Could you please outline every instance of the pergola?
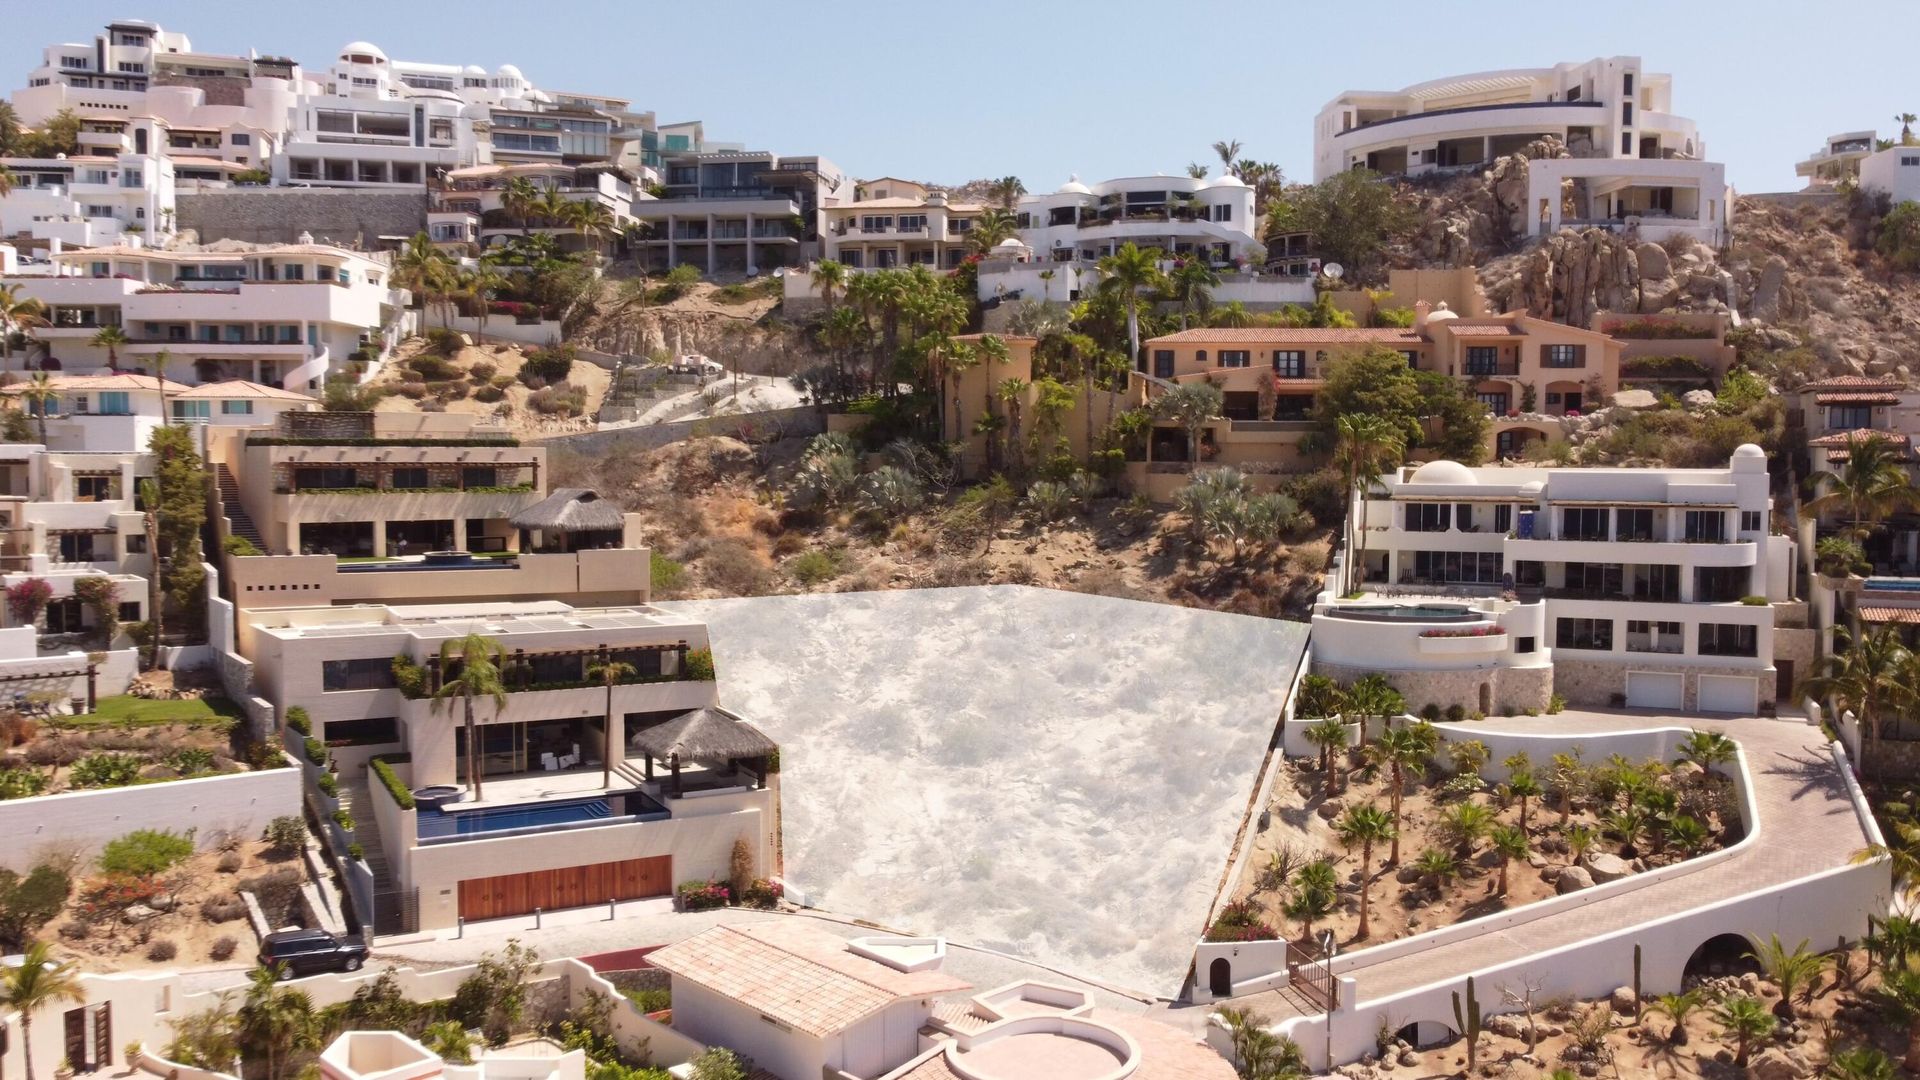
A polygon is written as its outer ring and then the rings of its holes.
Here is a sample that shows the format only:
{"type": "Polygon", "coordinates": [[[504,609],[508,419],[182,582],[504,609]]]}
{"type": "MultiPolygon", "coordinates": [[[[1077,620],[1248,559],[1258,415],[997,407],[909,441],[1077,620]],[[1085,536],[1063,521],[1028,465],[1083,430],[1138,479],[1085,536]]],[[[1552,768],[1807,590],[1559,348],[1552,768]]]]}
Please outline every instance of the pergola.
{"type": "Polygon", "coordinates": [[[756,787],[765,788],[769,758],[778,751],[777,744],[752,725],[720,708],[701,707],[629,736],[629,748],[644,753],[646,777],[654,780],[654,760],[667,761],[672,774],[671,795],[679,798],[682,793],[681,768],[683,763],[732,768],[744,767],[756,776],[756,787]]]}

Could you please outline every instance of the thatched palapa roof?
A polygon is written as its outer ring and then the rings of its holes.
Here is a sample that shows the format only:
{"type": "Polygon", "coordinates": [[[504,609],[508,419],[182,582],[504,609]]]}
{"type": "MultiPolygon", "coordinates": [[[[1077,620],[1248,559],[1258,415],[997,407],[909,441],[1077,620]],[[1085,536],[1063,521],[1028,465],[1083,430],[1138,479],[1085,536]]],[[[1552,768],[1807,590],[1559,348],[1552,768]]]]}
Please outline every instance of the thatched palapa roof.
{"type": "Polygon", "coordinates": [[[752,725],[722,709],[699,708],[629,736],[630,749],[664,760],[677,756],[682,763],[723,765],[732,760],[765,757],[776,751],[778,745],[752,725]]]}
{"type": "Polygon", "coordinates": [[[515,528],[568,533],[622,530],[625,524],[625,515],[617,504],[602,500],[593,490],[580,488],[561,488],[553,490],[545,499],[524,509],[512,517],[511,523],[515,528]]]}

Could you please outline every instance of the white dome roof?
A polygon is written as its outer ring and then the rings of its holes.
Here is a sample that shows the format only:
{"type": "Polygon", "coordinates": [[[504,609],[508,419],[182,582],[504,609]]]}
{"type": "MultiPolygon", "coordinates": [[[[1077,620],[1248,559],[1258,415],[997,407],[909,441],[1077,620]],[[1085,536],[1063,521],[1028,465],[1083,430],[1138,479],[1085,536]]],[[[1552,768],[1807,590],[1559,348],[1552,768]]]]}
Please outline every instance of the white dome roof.
{"type": "Polygon", "coordinates": [[[1248,186],[1238,178],[1230,174],[1224,174],[1209,181],[1203,187],[1208,188],[1244,188],[1248,186]]]}
{"type": "Polygon", "coordinates": [[[532,101],[546,103],[552,103],[552,96],[543,90],[533,89],[527,94],[527,98],[532,101]]]}
{"type": "Polygon", "coordinates": [[[356,41],[348,44],[340,50],[340,55],[343,60],[352,55],[364,55],[373,57],[376,63],[386,63],[388,59],[385,53],[378,47],[368,42],[362,41],[356,41]]]}
{"type": "Polygon", "coordinates": [[[467,65],[463,70],[463,75],[470,76],[485,77],[487,73],[486,69],[479,65],[467,65]]]}
{"type": "Polygon", "coordinates": [[[517,81],[525,81],[521,71],[513,64],[504,64],[499,67],[495,74],[502,79],[509,79],[517,81]]]}
{"type": "Polygon", "coordinates": [[[1529,497],[1537,496],[1545,489],[1545,484],[1540,481],[1531,481],[1520,486],[1518,490],[1518,494],[1529,497]]]}
{"type": "Polygon", "coordinates": [[[1437,460],[1420,466],[1410,478],[1409,483],[1430,484],[1470,485],[1477,483],[1470,469],[1460,463],[1449,460],[1437,460]]]}
{"type": "Polygon", "coordinates": [[[1057,189],[1056,194],[1092,194],[1091,189],[1080,181],[1076,173],[1070,176],[1068,181],[1057,189]]]}
{"type": "Polygon", "coordinates": [[[1026,250],[1028,247],[1021,239],[1016,236],[1011,236],[995,245],[995,250],[1026,250]]]}
{"type": "Polygon", "coordinates": [[[1733,457],[1737,459],[1765,459],[1765,451],[1757,445],[1749,443],[1739,445],[1733,453],[1733,457]]]}
{"type": "Polygon", "coordinates": [[[1450,310],[1448,304],[1441,300],[1427,317],[1427,322],[1443,321],[1457,319],[1458,315],[1450,310]]]}

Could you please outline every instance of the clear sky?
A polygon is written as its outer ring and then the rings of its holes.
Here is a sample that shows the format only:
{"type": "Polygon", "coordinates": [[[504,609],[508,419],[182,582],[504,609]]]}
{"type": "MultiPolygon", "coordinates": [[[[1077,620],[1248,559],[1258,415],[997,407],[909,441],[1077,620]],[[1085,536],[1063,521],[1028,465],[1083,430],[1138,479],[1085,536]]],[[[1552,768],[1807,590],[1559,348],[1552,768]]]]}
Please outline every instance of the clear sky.
{"type": "Polygon", "coordinates": [[[1182,171],[1189,161],[1213,161],[1211,142],[1237,138],[1247,156],[1279,163],[1291,179],[1311,179],[1311,121],[1325,101],[1346,89],[1393,89],[1443,75],[1638,54],[1648,70],[1674,75],[1674,111],[1697,121],[1710,159],[1722,161],[1740,191],[1797,190],[1792,165],[1834,132],[1871,127],[1889,135],[1896,112],[1920,112],[1914,46],[1920,42],[1920,0],[1739,0],[1725,4],[1623,0],[1604,6],[1538,0],[1306,3],[1292,2],[981,0],[971,3],[743,3],[586,0],[293,0],[0,0],[0,86],[21,87],[45,44],[92,39],[109,18],[144,18],[187,33],[197,51],[288,54],[312,70],[325,69],[346,41],[368,39],[399,60],[517,66],[538,87],[627,96],[665,122],[703,119],[709,138],[787,153],[822,153],[856,176],[894,175],[943,183],[1014,173],[1032,190],[1053,189],[1074,172],[1086,179],[1182,171]]]}

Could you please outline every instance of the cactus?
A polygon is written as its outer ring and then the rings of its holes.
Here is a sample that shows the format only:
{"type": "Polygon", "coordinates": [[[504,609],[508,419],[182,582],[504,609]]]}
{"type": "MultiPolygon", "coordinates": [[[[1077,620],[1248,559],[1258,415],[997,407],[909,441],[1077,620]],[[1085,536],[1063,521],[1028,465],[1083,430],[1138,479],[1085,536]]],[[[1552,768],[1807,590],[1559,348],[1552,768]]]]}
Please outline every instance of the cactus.
{"type": "Polygon", "coordinates": [[[1642,1003],[1643,999],[1641,991],[1642,985],[1641,979],[1642,965],[1642,948],[1640,944],[1635,944],[1633,952],[1633,985],[1635,1016],[1635,1022],[1639,1023],[1642,1019],[1642,1003]]]}
{"type": "Polygon", "coordinates": [[[1467,1053],[1468,1073],[1473,1072],[1477,1066],[1477,1043],[1483,1017],[1477,1000],[1474,977],[1469,976],[1466,981],[1466,998],[1464,1012],[1460,992],[1453,992],[1451,996],[1456,1028],[1467,1038],[1467,1053]]]}

